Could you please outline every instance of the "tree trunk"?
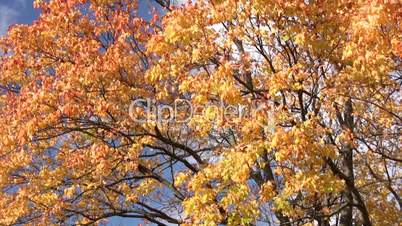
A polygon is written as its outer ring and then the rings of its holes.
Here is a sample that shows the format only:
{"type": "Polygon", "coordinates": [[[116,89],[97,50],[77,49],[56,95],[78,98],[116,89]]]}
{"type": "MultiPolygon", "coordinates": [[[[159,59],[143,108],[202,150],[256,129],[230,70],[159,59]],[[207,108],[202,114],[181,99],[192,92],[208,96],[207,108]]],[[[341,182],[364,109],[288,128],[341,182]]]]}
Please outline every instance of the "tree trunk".
{"type": "MultiPolygon", "coordinates": [[[[353,195],[351,190],[347,187],[346,186],[344,193],[343,192],[344,197],[344,201],[348,204],[347,205],[341,212],[340,222],[339,226],[351,226],[353,221],[353,195]]],[[[345,146],[342,151],[343,157],[343,166],[341,169],[342,171],[351,183],[354,183],[353,162],[353,149],[347,146],[345,146]]]]}
{"type": "MultiPolygon", "coordinates": [[[[342,165],[341,170],[346,177],[347,183],[354,184],[353,158],[353,148],[350,144],[344,143],[346,144],[342,144],[341,150],[342,160],[342,165]]],[[[340,226],[351,226],[353,222],[353,195],[351,189],[347,185],[343,194],[344,196],[344,201],[348,204],[341,212],[340,222],[340,226]]],[[[338,116],[339,123],[345,131],[349,131],[352,132],[354,128],[354,122],[352,112],[353,114],[352,102],[350,98],[345,104],[345,108],[344,111],[343,116],[338,116]]]]}

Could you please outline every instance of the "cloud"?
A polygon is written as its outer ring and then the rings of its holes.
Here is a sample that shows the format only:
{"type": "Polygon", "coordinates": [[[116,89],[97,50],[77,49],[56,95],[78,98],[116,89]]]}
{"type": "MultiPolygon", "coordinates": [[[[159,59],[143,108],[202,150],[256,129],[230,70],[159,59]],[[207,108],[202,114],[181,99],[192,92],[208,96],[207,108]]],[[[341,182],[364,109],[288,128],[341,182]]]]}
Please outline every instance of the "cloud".
{"type": "Polygon", "coordinates": [[[4,35],[7,31],[9,27],[12,23],[15,23],[17,18],[18,18],[19,14],[17,10],[8,6],[2,5],[0,5],[0,36],[4,35]]]}
{"type": "Polygon", "coordinates": [[[0,36],[4,35],[7,31],[10,25],[11,25],[17,22],[17,20],[20,15],[21,10],[25,9],[29,0],[14,0],[13,4],[5,5],[0,4],[0,36]]]}
{"type": "MultiPolygon", "coordinates": [[[[25,9],[27,6],[27,2],[28,4],[27,0],[19,0],[15,0],[15,4],[14,5],[19,8],[25,9]]],[[[28,0],[28,1],[33,2],[29,0],[28,0]]]]}

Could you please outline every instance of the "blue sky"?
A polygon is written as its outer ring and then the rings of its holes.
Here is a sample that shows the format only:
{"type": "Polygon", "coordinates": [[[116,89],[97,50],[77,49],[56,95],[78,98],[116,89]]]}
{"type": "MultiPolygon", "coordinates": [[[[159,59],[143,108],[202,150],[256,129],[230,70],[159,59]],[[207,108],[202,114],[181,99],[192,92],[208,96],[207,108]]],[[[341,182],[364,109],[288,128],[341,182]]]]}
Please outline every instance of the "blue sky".
{"type": "MultiPolygon", "coordinates": [[[[4,35],[7,31],[10,25],[17,24],[28,24],[32,22],[40,14],[40,10],[33,8],[33,0],[0,0],[0,36],[4,35]]],[[[150,14],[148,9],[149,1],[143,0],[139,0],[140,12],[141,16],[145,18],[150,18],[150,14]]]]}
{"type": "MultiPolygon", "coordinates": [[[[33,8],[33,0],[0,0],[0,36],[3,36],[7,31],[10,26],[16,24],[29,24],[39,16],[40,10],[33,8]]],[[[136,220],[118,217],[114,217],[109,221],[108,225],[113,226],[136,226],[140,224],[145,225],[142,220],[136,220]]],[[[149,2],[145,0],[140,0],[140,15],[149,20],[150,16],[147,6],[149,2]]]]}
{"type": "Polygon", "coordinates": [[[0,0],[0,36],[5,34],[7,31],[9,26],[18,23],[29,23],[33,21],[39,14],[39,10],[34,9],[32,6],[32,0],[0,0]]]}

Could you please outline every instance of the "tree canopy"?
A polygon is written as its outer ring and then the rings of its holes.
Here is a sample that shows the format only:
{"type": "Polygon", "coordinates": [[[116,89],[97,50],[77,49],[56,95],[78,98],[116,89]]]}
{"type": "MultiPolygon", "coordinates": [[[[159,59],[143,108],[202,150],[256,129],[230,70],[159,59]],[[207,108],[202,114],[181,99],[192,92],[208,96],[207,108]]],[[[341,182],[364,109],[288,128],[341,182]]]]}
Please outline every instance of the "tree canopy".
{"type": "Polygon", "coordinates": [[[143,2],[132,0],[35,0],[33,5],[41,10],[39,18],[30,25],[14,25],[0,41],[0,225],[78,225],[103,224],[112,216],[140,219],[158,225],[293,225],[345,226],[399,225],[401,218],[401,154],[402,16],[401,1],[368,0],[204,0],[174,4],[168,0],[146,1],[151,18],[142,16],[143,2]]]}

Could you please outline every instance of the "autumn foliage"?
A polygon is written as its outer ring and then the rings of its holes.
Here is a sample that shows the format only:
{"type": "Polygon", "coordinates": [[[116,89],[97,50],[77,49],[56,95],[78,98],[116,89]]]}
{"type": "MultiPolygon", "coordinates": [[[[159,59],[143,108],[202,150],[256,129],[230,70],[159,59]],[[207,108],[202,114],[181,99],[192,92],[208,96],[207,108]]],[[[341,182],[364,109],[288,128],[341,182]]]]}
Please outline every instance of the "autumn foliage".
{"type": "Polygon", "coordinates": [[[14,25],[0,41],[0,225],[70,225],[103,224],[112,216],[141,219],[160,225],[310,225],[331,226],[370,225],[400,225],[401,198],[402,60],[402,5],[399,1],[371,0],[295,1],[273,0],[202,0],[175,5],[166,0],[144,2],[131,0],[37,0],[33,4],[42,11],[40,17],[30,25],[14,25]],[[158,117],[140,109],[130,110],[131,102],[139,98],[153,100],[162,105],[173,105],[178,98],[194,105],[208,106],[185,123],[177,120],[160,121],[158,117]],[[263,106],[253,117],[221,118],[217,117],[227,106],[263,106]],[[152,14],[152,18],[145,18],[140,11],[146,9],[152,14]],[[132,117],[149,119],[140,123],[132,117]]]}

